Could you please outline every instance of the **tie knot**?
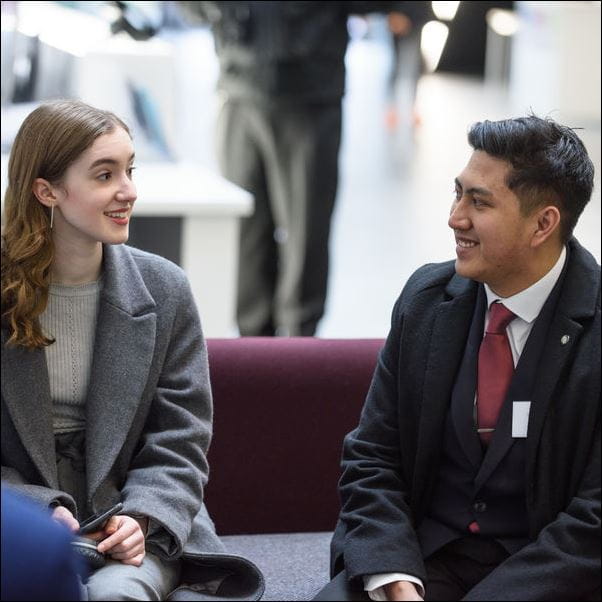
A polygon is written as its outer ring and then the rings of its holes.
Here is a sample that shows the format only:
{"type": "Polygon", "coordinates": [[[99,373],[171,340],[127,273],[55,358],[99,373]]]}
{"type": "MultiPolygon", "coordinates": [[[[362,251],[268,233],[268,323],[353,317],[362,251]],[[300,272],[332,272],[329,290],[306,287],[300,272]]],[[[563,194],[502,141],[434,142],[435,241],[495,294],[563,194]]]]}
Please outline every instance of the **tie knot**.
{"type": "Polygon", "coordinates": [[[491,305],[490,312],[490,317],[487,329],[487,333],[498,334],[503,334],[509,323],[517,316],[501,303],[495,302],[491,305]]]}

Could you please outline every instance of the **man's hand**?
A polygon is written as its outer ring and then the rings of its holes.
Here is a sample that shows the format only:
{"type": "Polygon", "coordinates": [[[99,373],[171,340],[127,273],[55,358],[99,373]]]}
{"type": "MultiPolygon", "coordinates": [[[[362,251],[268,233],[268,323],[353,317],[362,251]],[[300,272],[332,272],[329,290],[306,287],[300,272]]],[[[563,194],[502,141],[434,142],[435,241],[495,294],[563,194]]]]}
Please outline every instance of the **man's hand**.
{"type": "Polygon", "coordinates": [[[63,524],[73,532],[77,532],[79,528],[79,523],[72,514],[66,507],[62,506],[58,506],[53,509],[52,518],[58,522],[63,524]]]}
{"type": "Polygon", "coordinates": [[[418,593],[414,583],[406,581],[396,581],[385,585],[383,587],[388,600],[393,601],[422,601],[423,599],[418,593]]]}
{"type": "Polygon", "coordinates": [[[126,515],[116,515],[110,518],[102,530],[86,535],[90,538],[100,542],[97,547],[99,552],[108,554],[112,558],[128,565],[140,566],[145,555],[145,545],[146,519],[135,519],[126,515]]]}

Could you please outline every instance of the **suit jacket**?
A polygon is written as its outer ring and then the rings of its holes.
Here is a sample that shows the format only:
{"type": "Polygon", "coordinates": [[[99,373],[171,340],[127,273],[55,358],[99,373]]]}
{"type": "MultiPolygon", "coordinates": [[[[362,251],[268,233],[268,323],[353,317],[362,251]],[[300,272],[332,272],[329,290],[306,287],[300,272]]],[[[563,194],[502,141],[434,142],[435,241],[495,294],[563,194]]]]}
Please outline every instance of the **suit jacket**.
{"type": "MultiPolygon", "coordinates": [[[[415,575],[427,583],[424,564],[415,529],[421,523],[431,500],[440,459],[446,415],[477,299],[478,284],[455,274],[454,261],[420,268],[408,282],[394,308],[391,330],[380,356],[358,427],[346,437],[343,454],[343,473],[340,484],[342,509],[332,544],[333,574],[345,568],[350,579],[374,573],[399,572],[415,575]]],[[[465,596],[471,600],[558,600],[582,598],[600,585],[600,265],[572,238],[564,281],[547,335],[532,398],[526,443],[525,484],[530,543],[507,559],[465,596]]]]}
{"type": "Polygon", "coordinates": [[[72,536],[66,528],[51,520],[49,513],[44,511],[29,500],[2,487],[2,511],[1,600],[25,600],[29,601],[42,600],[81,600],[81,593],[77,575],[85,571],[83,564],[83,558],[75,553],[71,545],[72,536]]]}
{"type": "MultiPolygon", "coordinates": [[[[196,308],[187,279],[181,269],[165,259],[122,245],[104,245],[103,285],[100,300],[90,381],[86,402],[86,468],[88,503],[96,511],[120,501],[124,504],[123,514],[147,515],[169,533],[169,537],[149,537],[148,545],[164,557],[176,558],[184,554],[200,559],[206,566],[226,563],[228,570],[254,571],[258,589],[263,583],[255,567],[242,559],[233,568],[231,556],[222,556],[224,550],[203,503],[203,493],[208,477],[207,452],[212,432],[212,403],[206,349],[196,308]]],[[[76,513],[75,503],[71,496],[59,490],[52,423],[52,405],[44,351],[6,346],[7,332],[3,330],[1,403],[2,419],[2,479],[19,488],[45,505],[57,501],[76,513]]]]}

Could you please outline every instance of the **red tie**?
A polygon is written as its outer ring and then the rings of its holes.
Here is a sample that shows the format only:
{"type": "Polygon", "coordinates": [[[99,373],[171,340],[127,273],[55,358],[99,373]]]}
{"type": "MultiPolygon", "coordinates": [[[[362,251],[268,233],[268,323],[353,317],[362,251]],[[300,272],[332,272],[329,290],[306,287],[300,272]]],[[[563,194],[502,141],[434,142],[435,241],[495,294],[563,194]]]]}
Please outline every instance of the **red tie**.
{"type": "Polygon", "coordinates": [[[486,445],[490,442],[498,417],[514,372],[512,353],[506,333],[507,326],[516,316],[501,303],[496,302],[491,305],[489,322],[479,350],[478,363],[477,406],[477,424],[482,442],[486,445]]]}
{"type": "MultiPolygon", "coordinates": [[[[479,351],[478,364],[477,405],[477,422],[479,430],[479,435],[484,445],[488,445],[490,441],[514,371],[514,366],[512,354],[506,332],[507,325],[517,316],[500,303],[494,302],[490,309],[490,317],[485,336],[482,341],[479,351]],[[491,429],[484,432],[480,429],[491,429]]],[[[468,527],[470,533],[477,534],[481,531],[476,521],[472,521],[468,527]]]]}

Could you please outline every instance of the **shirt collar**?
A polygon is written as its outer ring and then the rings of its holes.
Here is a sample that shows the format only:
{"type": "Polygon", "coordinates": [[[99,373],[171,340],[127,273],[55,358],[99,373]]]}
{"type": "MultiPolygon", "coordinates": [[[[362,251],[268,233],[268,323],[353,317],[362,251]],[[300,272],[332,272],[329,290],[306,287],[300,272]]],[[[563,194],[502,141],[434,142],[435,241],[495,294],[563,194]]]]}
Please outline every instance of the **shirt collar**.
{"type": "Polygon", "coordinates": [[[530,324],[537,317],[549,295],[554,287],[563,269],[566,258],[566,249],[563,245],[560,256],[554,266],[539,280],[526,289],[516,294],[506,298],[502,298],[494,293],[487,284],[484,284],[487,298],[487,307],[489,308],[493,302],[498,300],[518,317],[530,324]]]}

